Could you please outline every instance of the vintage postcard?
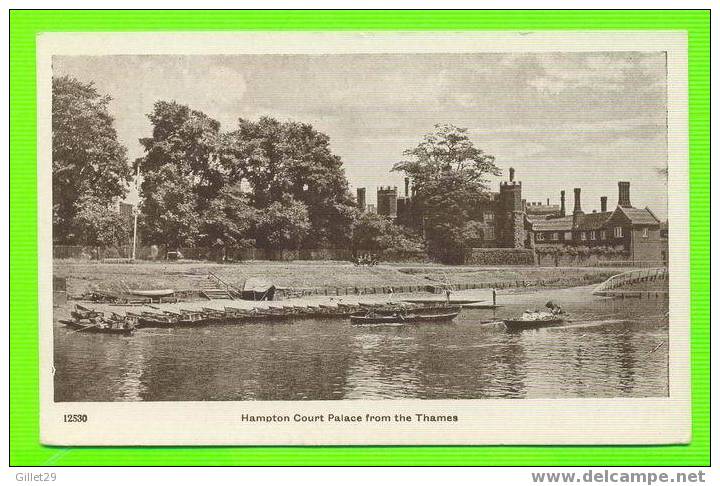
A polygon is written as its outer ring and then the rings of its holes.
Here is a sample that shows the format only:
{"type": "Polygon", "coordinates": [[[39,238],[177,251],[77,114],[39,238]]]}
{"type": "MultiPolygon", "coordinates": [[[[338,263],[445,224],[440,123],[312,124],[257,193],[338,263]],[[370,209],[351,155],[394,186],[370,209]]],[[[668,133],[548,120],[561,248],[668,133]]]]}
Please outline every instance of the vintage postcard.
{"type": "Polygon", "coordinates": [[[684,31],[602,32],[48,33],[38,37],[38,125],[41,441],[53,445],[634,444],[688,443],[691,429],[689,359],[687,44],[684,31]]]}

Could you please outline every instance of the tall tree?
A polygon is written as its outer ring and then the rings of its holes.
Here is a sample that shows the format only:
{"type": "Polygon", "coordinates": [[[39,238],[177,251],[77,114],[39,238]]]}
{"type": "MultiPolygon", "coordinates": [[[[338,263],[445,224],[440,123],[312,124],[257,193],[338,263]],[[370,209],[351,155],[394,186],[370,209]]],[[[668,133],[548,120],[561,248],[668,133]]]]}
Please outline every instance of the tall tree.
{"type": "Polygon", "coordinates": [[[413,180],[413,185],[416,191],[417,203],[423,207],[426,244],[431,255],[449,263],[462,262],[467,244],[477,236],[475,225],[471,218],[472,211],[483,199],[488,197],[488,175],[500,175],[500,170],[495,164],[494,157],[475,147],[467,134],[467,129],[445,124],[439,124],[414,148],[403,152],[407,159],[394,165],[393,170],[403,172],[413,180]]]}
{"type": "Polygon", "coordinates": [[[84,83],[68,76],[53,77],[52,83],[53,231],[53,241],[68,244],[78,244],[84,232],[95,232],[103,229],[92,226],[93,222],[99,222],[102,218],[89,218],[87,211],[91,208],[97,211],[114,211],[111,205],[127,194],[128,184],[132,177],[131,169],[126,158],[126,148],[118,142],[113,117],[109,114],[108,106],[111,100],[110,96],[98,93],[93,83],[84,83]],[[78,218],[79,212],[83,212],[83,218],[78,218]]]}
{"type": "Polygon", "coordinates": [[[259,209],[266,208],[288,196],[306,206],[311,226],[306,240],[314,246],[344,246],[349,242],[353,203],[349,193],[341,159],[331,152],[329,137],[317,131],[309,124],[293,122],[281,122],[269,117],[262,117],[256,122],[240,119],[238,129],[228,134],[224,141],[223,157],[227,159],[224,165],[232,168],[231,173],[247,180],[252,188],[253,205],[259,209]]]}
{"type": "Polygon", "coordinates": [[[175,102],[158,101],[148,116],[153,126],[152,137],[140,140],[147,154],[137,161],[143,176],[140,192],[143,199],[142,208],[142,228],[145,241],[166,244],[172,247],[191,246],[201,242],[203,213],[208,210],[229,182],[230,171],[221,164],[223,160],[220,156],[220,123],[205,114],[175,102]]]}
{"type": "Polygon", "coordinates": [[[257,234],[258,241],[261,247],[275,249],[298,249],[306,237],[311,227],[306,207],[302,202],[296,201],[289,196],[285,196],[279,201],[275,201],[258,213],[257,234]]]}

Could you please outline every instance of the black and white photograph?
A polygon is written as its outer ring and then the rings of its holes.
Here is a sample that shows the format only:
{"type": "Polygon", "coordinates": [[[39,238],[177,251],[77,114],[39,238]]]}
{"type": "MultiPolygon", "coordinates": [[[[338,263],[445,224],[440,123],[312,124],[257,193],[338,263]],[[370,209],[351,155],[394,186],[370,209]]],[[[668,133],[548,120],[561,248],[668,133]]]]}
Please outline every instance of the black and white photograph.
{"type": "MultiPolygon", "coordinates": [[[[685,350],[687,325],[673,320],[672,278],[685,278],[687,250],[669,237],[688,223],[678,215],[688,188],[672,185],[672,88],[668,49],[649,42],[634,49],[601,42],[579,50],[559,42],[522,50],[533,41],[518,35],[521,48],[431,49],[361,49],[272,52],[164,52],[50,53],[48,77],[48,190],[39,195],[48,207],[43,244],[50,248],[51,322],[46,329],[52,406],[151,403],[242,402],[252,408],[232,415],[235,422],[261,423],[350,421],[348,410],[367,401],[407,412],[416,428],[463,420],[462,413],[444,408],[489,402],[507,411],[542,400],[542,409],[614,399],[669,400],[686,385],[673,380],[673,349],[685,350]],[[296,413],[292,406],[324,403],[323,414],[296,413]]],[[[357,413],[362,422],[398,421],[396,416],[368,410],[357,413]]],[[[461,442],[472,442],[471,425],[461,442]]]]}

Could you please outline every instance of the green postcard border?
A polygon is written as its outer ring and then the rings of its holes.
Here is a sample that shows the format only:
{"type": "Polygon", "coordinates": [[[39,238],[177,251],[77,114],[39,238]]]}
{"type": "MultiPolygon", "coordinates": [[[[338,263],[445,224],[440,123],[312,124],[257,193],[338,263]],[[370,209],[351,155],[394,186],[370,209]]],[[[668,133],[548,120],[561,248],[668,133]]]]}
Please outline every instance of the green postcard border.
{"type": "Polygon", "coordinates": [[[11,466],[183,465],[414,465],[563,466],[705,466],[710,464],[710,207],[709,203],[710,169],[710,12],[706,10],[663,10],[449,11],[187,11],[16,10],[10,12],[10,460],[11,466]],[[692,360],[692,443],[686,446],[538,447],[219,447],[123,447],[95,448],[46,447],[39,444],[37,243],[36,180],[36,97],[35,40],[38,33],[52,31],[227,31],[232,30],[600,30],[680,30],[688,32],[690,181],[692,360]]]}

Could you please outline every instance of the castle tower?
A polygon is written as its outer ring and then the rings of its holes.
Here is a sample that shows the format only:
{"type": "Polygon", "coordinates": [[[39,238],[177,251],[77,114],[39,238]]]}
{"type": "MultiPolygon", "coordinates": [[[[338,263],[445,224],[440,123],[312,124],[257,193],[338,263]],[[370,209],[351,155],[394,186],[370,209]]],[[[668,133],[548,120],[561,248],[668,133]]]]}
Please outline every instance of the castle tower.
{"type": "Polygon", "coordinates": [[[522,198],[522,183],[519,181],[515,181],[515,168],[509,168],[509,181],[502,182],[500,186],[500,210],[501,212],[499,237],[499,244],[504,247],[513,248],[524,248],[525,237],[524,220],[525,219],[522,198]]]}
{"type": "Polygon", "coordinates": [[[397,214],[397,187],[392,187],[388,186],[386,187],[380,186],[377,190],[377,214],[392,218],[396,218],[397,214]]]}
{"type": "Polygon", "coordinates": [[[366,207],[366,188],[362,187],[364,188],[357,188],[357,198],[356,200],[357,206],[361,211],[365,211],[366,207]]]}

